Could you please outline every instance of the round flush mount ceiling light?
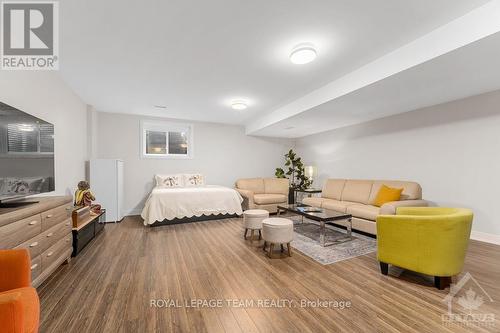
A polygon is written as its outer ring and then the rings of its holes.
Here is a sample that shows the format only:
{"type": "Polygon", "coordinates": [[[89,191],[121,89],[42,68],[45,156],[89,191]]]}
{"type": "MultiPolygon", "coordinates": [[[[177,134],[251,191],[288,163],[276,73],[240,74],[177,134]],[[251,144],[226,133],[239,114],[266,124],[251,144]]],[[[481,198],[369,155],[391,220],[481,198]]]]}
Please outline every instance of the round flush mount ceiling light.
{"type": "Polygon", "coordinates": [[[231,102],[231,108],[235,110],[245,110],[248,106],[248,102],[247,102],[243,100],[235,100],[231,102]]]}
{"type": "Polygon", "coordinates": [[[291,62],[295,64],[306,64],[311,62],[315,60],[317,56],[317,52],[314,46],[310,43],[303,43],[294,47],[291,52],[289,57],[291,62]]]}

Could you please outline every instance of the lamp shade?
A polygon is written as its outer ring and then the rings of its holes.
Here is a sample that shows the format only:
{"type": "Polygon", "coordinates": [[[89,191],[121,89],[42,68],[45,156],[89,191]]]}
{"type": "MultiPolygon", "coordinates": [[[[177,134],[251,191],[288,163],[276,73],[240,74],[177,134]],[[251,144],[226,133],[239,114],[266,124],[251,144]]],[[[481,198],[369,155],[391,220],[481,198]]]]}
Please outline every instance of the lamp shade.
{"type": "Polygon", "coordinates": [[[305,166],[304,171],[305,176],[311,179],[316,176],[317,172],[317,168],[314,166],[305,166]]]}

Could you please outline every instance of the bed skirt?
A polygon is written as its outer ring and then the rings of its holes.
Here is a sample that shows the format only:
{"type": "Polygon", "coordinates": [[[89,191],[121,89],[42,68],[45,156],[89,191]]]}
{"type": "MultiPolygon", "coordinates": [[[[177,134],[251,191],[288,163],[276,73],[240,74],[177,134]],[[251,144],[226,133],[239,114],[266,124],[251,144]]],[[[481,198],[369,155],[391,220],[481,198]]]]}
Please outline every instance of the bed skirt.
{"type": "Polygon", "coordinates": [[[171,220],[156,221],[155,223],[148,225],[152,227],[170,225],[188,223],[214,220],[230,218],[236,218],[240,217],[239,215],[235,214],[220,214],[216,215],[204,215],[197,217],[198,216],[179,218],[175,218],[171,220]]]}

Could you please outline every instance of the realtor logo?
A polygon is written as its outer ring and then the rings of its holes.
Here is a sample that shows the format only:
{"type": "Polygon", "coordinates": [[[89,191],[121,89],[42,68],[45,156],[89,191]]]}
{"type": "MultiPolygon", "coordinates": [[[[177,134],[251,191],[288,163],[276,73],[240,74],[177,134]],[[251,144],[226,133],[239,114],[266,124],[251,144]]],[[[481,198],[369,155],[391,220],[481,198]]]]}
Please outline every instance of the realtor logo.
{"type": "Polygon", "coordinates": [[[495,323],[495,314],[483,311],[481,308],[485,303],[493,303],[494,301],[473,276],[468,271],[457,283],[452,285],[449,294],[442,300],[448,305],[448,312],[442,315],[443,324],[448,325],[459,325],[467,327],[475,326],[490,327],[494,327],[495,323]]]}
{"type": "Polygon", "coordinates": [[[22,1],[3,1],[1,4],[1,64],[0,68],[4,70],[58,70],[58,2],[52,1],[38,1],[34,2],[22,1]]]}

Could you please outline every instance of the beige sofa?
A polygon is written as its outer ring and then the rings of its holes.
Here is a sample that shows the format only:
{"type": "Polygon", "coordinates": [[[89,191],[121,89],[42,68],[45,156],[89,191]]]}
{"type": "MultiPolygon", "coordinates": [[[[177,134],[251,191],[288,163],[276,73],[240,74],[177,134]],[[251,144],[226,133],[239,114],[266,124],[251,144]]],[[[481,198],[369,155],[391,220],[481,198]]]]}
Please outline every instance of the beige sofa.
{"type": "Polygon", "coordinates": [[[278,178],[250,178],[246,179],[238,179],[235,185],[235,189],[241,194],[244,199],[242,206],[243,206],[243,210],[254,209],[263,209],[267,210],[271,213],[277,213],[277,204],[284,204],[288,203],[289,183],[288,179],[278,178]]]}
{"type": "Polygon", "coordinates": [[[313,206],[347,213],[353,215],[352,228],[372,234],[376,234],[376,220],[377,215],[395,214],[397,207],[404,206],[428,206],[428,203],[422,199],[422,190],[420,185],[416,182],[383,180],[368,180],[334,179],[328,179],[323,187],[321,197],[303,198],[302,203],[313,206]],[[397,188],[403,188],[403,192],[399,201],[390,202],[378,207],[373,204],[380,188],[383,184],[390,187],[397,188]]]}

